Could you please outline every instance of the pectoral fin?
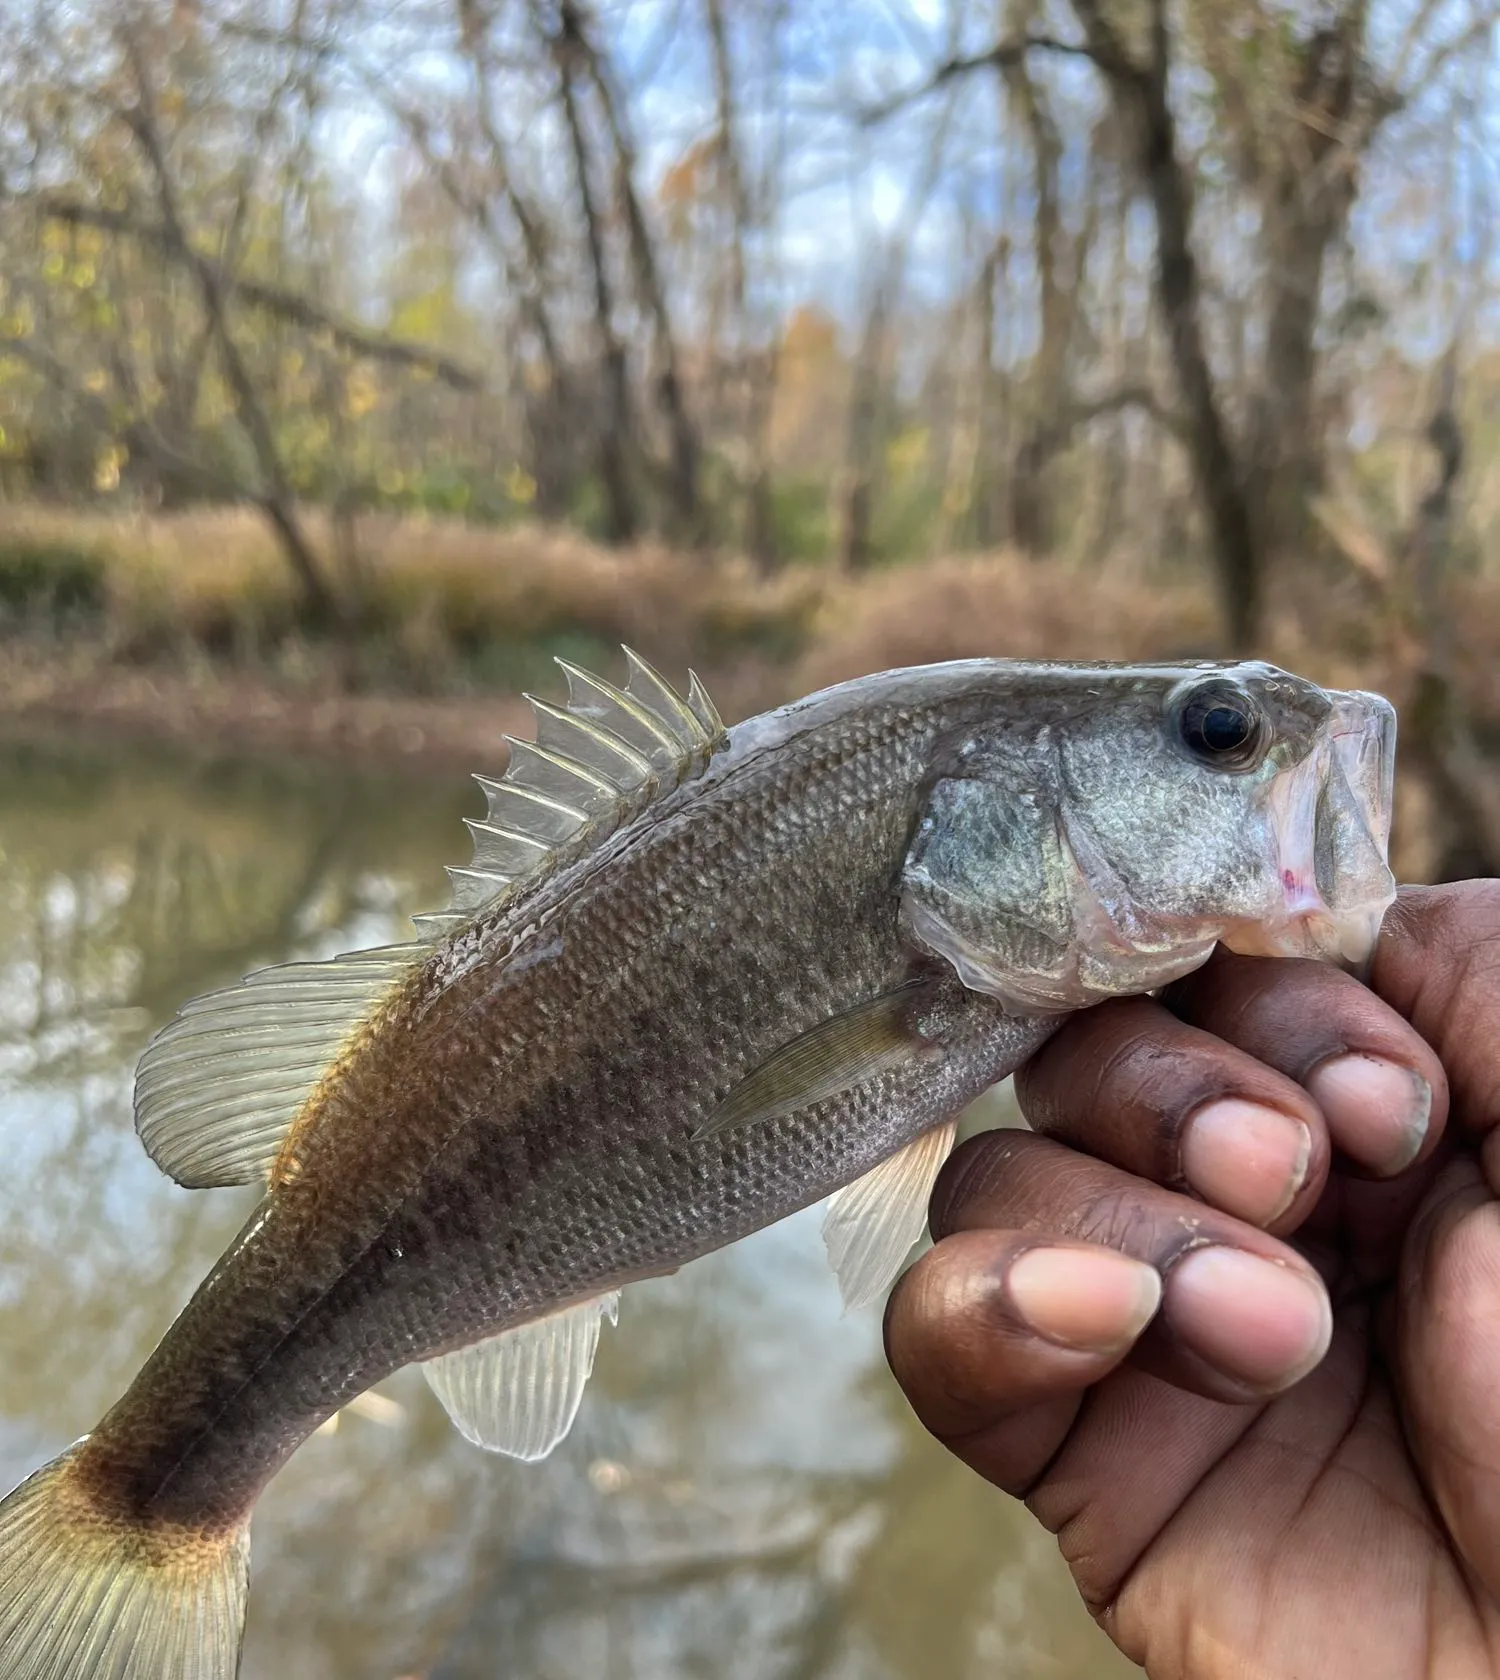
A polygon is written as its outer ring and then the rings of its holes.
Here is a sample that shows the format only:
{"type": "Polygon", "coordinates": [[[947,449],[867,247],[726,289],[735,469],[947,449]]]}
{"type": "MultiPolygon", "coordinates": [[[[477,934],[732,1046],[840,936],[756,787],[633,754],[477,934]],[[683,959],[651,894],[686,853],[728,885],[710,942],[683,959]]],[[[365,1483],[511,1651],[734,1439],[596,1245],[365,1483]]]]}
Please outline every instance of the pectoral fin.
{"type": "Polygon", "coordinates": [[[827,1020],[784,1045],[735,1087],[695,1135],[698,1139],[720,1135],[731,1130],[780,1118],[859,1086],[902,1064],[927,1046],[917,1023],[920,1010],[933,988],[928,980],[913,981],[827,1020]]]}
{"type": "Polygon", "coordinates": [[[824,1242],[848,1312],[880,1299],[893,1281],[910,1249],[921,1237],[934,1182],[953,1146],[957,1123],[948,1122],[930,1130],[835,1195],[829,1203],[823,1226],[824,1242]]]}

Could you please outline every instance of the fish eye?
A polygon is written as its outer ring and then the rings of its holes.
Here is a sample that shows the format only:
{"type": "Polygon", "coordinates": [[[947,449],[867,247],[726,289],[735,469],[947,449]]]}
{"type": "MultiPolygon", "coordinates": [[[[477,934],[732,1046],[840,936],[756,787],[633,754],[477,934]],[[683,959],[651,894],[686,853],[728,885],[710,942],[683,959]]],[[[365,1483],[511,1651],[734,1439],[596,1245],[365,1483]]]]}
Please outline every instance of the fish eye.
{"type": "Polygon", "coordinates": [[[1197,758],[1220,769],[1247,769],[1258,757],[1264,734],[1263,719],[1258,707],[1244,692],[1227,684],[1211,684],[1191,693],[1182,704],[1177,719],[1182,741],[1197,758]]]}

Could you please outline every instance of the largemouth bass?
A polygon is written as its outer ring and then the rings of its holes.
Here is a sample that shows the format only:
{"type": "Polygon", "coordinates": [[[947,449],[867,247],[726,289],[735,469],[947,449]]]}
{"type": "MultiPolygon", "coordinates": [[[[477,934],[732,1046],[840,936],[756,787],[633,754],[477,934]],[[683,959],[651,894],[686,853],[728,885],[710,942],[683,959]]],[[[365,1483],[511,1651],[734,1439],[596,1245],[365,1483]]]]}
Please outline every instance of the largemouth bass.
{"type": "Polygon", "coordinates": [[[269,970],[189,1004],[143,1054],[136,1087],[137,1129],[154,1160],[186,1186],[266,1183],[262,1202],[129,1389],[93,1432],[0,1503],[0,1680],[226,1680],[239,1664],[252,1505],[268,1480],[318,1424],[400,1366],[420,1361],[456,1425],[476,1444],[534,1459],[568,1431],[618,1292],[830,1196],[827,1247],[849,1303],[879,1297],[921,1231],[929,1192],[963,1107],[1034,1052],[1070,1009],[1159,986],[1204,962],[1215,945],[1360,962],[1395,891],[1387,863],[1395,715],[1376,695],[1329,692],[1263,664],[1122,668],[964,662],[872,675],[726,731],[696,678],[684,698],[633,654],[624,690],[569,666],[569,704],[536,702],[536,741],[512,743],[505,779],[481,782],[490,804],[446,911],[420,919],[411,944],[269,970]]]}

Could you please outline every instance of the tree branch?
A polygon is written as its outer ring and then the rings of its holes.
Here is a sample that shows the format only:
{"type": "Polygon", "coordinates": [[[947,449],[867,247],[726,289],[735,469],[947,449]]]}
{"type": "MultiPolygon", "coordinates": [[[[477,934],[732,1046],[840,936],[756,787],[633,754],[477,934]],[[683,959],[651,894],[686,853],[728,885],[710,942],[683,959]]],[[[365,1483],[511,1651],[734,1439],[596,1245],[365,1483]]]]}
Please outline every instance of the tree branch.
{"type": "Polygon", "coordinates": [[[1100,62],[1092,45],[1065,41],[1044,35],[1028,35],[1021,38],[1000,42],[980,53],[950,57],[937,65],[923,81],[864,109],[857,116],[862,126],[875,126],[943,88],[954,80],[982,70],[1003,70],[1022,62],[1030,52],[1037,51],[1086,58],[1100,62]]]}
{"type": "Polygon", "coordinates": [[[1131,60],[1096,0],[1073,0],[1073,7],[1132,137],[1136,167],[1152,201],[1156,224],[1155,298],[1166,330],[1187,421],[1189,454],[1209,525],[1228,642],[1236,652],[1248,649],[1259,635],[1264,558],[1259,511],[1250,501],[1209,360],[1200,314],[1201,281],[1192,239],[1192,182],[1179,151],[1176,124],[1168,93],[1170,66],[1165,0],[1151,0],[1150,63],[1142,66],[1131,60]]]}
{"type": "Polygon", "coordinates": [[[167,225],[142,220],[125,212],[68,199],[46,196],[30,201],[42,216],[71,225],[91,227],[140,240],[195,269],[205,267],[212,271],[220,292],[310,331],[327,333],[340,348],[361,357],[427,372],[454,389],[468,394],[483,390],[486,381],[480,373],[429,347],[356,325],[303,294],[278,285],[238,275],[190,248],[184,253],[167,225]]]}
{"type": "Polygon", "coordinates": [[[1445,595],[1456,492],[1465,457],[1465,443],[1457,411],[1456,390],[1459,341],[1456,333],[1442,367],[1437,401],[1427,429],[1427,440],[1436,458],[1434,475],[1417,511],[1408,540],[1409,562],[1425,648],[1409,711],[1417,746],[1428,758],[1446,807],[1460,820],[1464,841],[1481,855],[1487,871],[1500,859],[1500,779],[1477,742],[1455,673],[1455,628],[1445,595]]]}
{"type": "Polygon", "coordinates": [[[1071,429],[1130,408],[1138,409],[1180,443],[1186,443],[1190,437],[1191,427],[1187,417],[1163,403],[1148,385],[1127,383],[1091,399],[1080,400],[1070,405],[1065,417],[1067,425],[1071,429]]]}
{"type": "Polygon", "coordinates": [[[696,545],[704,536],[699,480],[701,446],[694,417],[690,414],[670,305],[655,246],[635,183],[636,154],[620,95],[616,92],[605,55],[595,43],[592,16],[579,0],[561,0],[559,42],[564,53],[576,63],[593,88],[613,153],[615,198],[624,223],[636,290],[652,325],[657,368],[655,383],[659,405],[669,434],[671,461],[669,480],[678,536],[696,545]]]}
{"type": "Polygon", "coordinates": [[[133,453],[151,461],[160,470],[198,485],[205,494],[228,500],[261,503],[261,499],[228,478],[177,450],[145,419],[121,419],[111,411],[109,403],[74,378],[63,363],[40,346],[25,338],[0,339],[0,358],[9,357],[30,366],[77,407],[88,414],[101,434],[120,439],[133,453]]]}

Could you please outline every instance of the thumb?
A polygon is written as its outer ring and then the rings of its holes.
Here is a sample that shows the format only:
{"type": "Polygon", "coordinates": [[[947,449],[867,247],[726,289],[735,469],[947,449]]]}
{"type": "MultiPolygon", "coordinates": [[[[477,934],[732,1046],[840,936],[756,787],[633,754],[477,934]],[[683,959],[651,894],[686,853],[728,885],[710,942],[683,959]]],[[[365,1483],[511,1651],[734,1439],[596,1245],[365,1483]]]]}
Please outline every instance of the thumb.
{"type": "Polygon", "coordinates": [[[1397,1303],[1397,1368],[1411,1448],[1457,1551],[1492,1595],[1500,1592],[1500,1346],[1500,1203],[1473,1156],[1450,1163],[1434,1184],[1407,1235],[1397,1303]]]}

